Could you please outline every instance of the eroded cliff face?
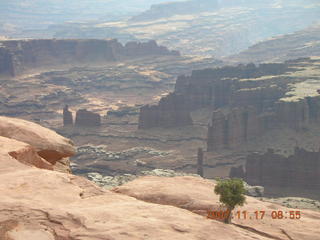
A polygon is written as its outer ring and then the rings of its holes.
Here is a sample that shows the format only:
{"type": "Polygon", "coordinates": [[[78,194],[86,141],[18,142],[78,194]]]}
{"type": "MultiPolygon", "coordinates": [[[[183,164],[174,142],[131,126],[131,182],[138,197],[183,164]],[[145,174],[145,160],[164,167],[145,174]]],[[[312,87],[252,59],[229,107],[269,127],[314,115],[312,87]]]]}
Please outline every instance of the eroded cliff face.
{"type": "Polygon", "coordinates": [[[257,114],[257,110],[253,107],[248,107],[246,108],[235,108],[228,112],[227,113],[220,110],[213,112],[212,121],[208,128],[207,145],[207,150],[212,151],[217,150],[223,148],[232,148],[236,147],[242,143],[246,143],[248,140],[252,139],[257,136],[263,132],[263,127],[261,126],[262,118],[257,114]]]}
{"type": "Polygon", "coordinates": [[[253,104],[259,112],[273,104],[275,100],[280,98],[283,94],[282,88],[274,87],[268,88],[256,83],[249,83],[241,82],[240,79],[253,79],[261,77],[265,75],[272,75],[281,74],[290,70],[287,64],[262,64],[256,67],[254,64],[242,65],[234,67],[230,66],[214,69],[209,69],[193,71],[191,76],[179,76],[176,82],[174,96],[179,96],[180,102],[176,98],[166,97],[159,101],[170,102],[170,104],[159,104],[159,106],[145,107],[141,109],[141,120],[138,128],[165,127],[169,126],[174,127],[183,126],[192,122],[186,118],[190,115],[185,112],[207,107],[215,109],[231,106],[232,107],[246,107],[253,104]],[[153,121],[154,117],[150,117],[156,112],[161,113],[158,118],[167,115],[162,121],[153,121]],[[174,109],[170,105],[177,105],[181,106],[174,109]],[[176,121],[169,120],[173,118],[178,120],[176,121]],[[175,117],[174,114],[175,114],[181,117],[175,117]]]}
{"type": "MultiPolygon", "coordinates": [[[[209,109],[212,113],[212,118],[208,119],[207,150],[213,151],[225,148],[233,149],[252,140],[257,139],[265,133],[274,129],[290,128],[298,131],[309,127],[310,124],[319,124],[320,97],[314,84],[309,78],[317,78],[319,58],[312,59],[304,58],[297,60],[274,64],[261,64],[257,66],[253,64],[223,67],[214,69],[194,70],[190,76],[179,76],[176,82],[174,94],[183,99],[183,105],[175,110],[169,106],[158,106],[142,108],[140,116],[141,121],[139,125],[140,128],[160,127],[164,128],[168,126],[175,127],[183,126],[186,121],[189,125],[188,114],[181,114],[181,110],[192,112],[202,109],[209,109]],[[169,120],[180,112],[180,121],[169,120]],[[155,121],[165,115],[168,116],[162,121],[155,121]],[[156,112],[158,117],[151,117],[156,112]],[[151,119],[155,119],[150,125],[151,119]]],[[[174,101],[170,100],[173,106],[174,101]]]]}
{"type": "Polygon", "coordinates": [[[274,187],[283,189],[286,188],[308,190],[314,190],[318,194],[320,187],[320,152],[316,152],[308,151],[304,149],[296,147],[293,155],[287,157],[276,153],[271,149],[267,152],[263,154],[254,153],[248,156],[246,161],[244,174],[234,169],[230,172],[230,177],[239,177],[243,178],[251,185],[265,186],[267,190],[274,187]]]}
{"type": "Polygon", "coordinates": [[[75,126],[80,127],[97,127],[101,125],[101,119],[100,115],[89,111],[85,109],[81,109],[77,111],[76,116],[75,122],[75,126]]]}
{"type": "Polygon", "coordinates": [[[151,41],[143,43],[129,42],[124,46],[116,40],[97,40],[93,39],[87,40],[76,40],[38,39],[31,40],[6,40],[0,42],[0,75],[8,75],[13,76],[21,74],[28,70],[55,66],[79,64],[94,64],[115,61],[125,58],[132,58],[156,55],[179,55],[179,52],[175,51],[169,51],[166,47],[158,46],[155,41],[151,41]]]}
{"type": "Polygon", "coordinates": [[[189,107],[186,103],[184,96],[177,94],[173,93],[161,99],[158,105],[151,106],[147,105],[140,109],[139,122],[139,129],[148,129],[156,127],[165,127],[169,128],[174,127],[180,127],[185,126],[192,125],[192,121],[190,113],[189,107]]]}

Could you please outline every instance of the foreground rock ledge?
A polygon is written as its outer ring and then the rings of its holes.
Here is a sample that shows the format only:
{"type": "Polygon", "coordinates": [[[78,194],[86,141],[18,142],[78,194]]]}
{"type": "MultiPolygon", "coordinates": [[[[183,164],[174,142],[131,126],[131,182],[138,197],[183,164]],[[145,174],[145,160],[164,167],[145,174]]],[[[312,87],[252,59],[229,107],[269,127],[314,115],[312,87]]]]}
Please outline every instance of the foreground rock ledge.
{"type": "MultiPolygon", "coordinates": [[[[34,142],[23,143],[2,136],[0,152],[0,187],[1,191],[0,206],[0,240],[69,240],[146,239],[169,240],[182,239],[224,239],[228,240],[265,239],[289,239],[280,230],[284,231],[295,239],[317,239],[320,233],[317,227],[320,214],[312,211],[305,211],[301,221],[296,220],[270,223],[270,221],[260,225],[259,231],[255,231],[249,228],[244,228],[234,225],[226,225],[217,221],[209,220],[202,216],[191,211],[208,207],[213,201],[216,205],[217,196],[213,194],[212,183],[201,178],[193,177],[162,178],[158,177],[143,177],[112,191],[102,189],[84,178],[65,173],[36,168],[33,164],[38,162],[33,159],[39,160],[34,142]],[[16,152],[16,157],[12,157],[12,152],[16,152]],[[158,195],[157,202],[152,200],[158,195]],[[278,238],[271,237],[277,233],[278,238]],[[132,197],[124,194],[136,195],[132,197]],[[144,196],[148,198],[146,203],[144,196]],[[185,207],[189,205],[193,208],[185,207]]],[[[250,208],[278,209],[283,207],[273,204],[265,203],[249,198],[250,208]]],[[[53,142],[50,148],[59,149],[53,142]]]]}
{"type": "MultiPolygon", "coordinates": [[[[70,170],[68,166],[60,166],[65,164],[67,158],[73,156],[75,153],[75,149],[72,141],[59,135],[55,132],[39,125],[31,122],[19,119],[0,116],[0,136],[16,140],[22,142],[31,146],[37,154],[47,162],[48,162],[55,168],[60,168],[60,170],[65,171],[70,170]]],[[[49,169],[51,168],[43,167],[49,169]]]]}

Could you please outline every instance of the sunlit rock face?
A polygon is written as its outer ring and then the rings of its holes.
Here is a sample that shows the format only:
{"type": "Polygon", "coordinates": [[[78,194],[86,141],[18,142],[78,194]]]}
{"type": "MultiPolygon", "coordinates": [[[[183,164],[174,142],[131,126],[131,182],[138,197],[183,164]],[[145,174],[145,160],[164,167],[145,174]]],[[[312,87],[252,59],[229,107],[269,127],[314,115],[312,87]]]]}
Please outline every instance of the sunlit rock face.
{"type": "Polygon", "coordinates": [[[175,51],[169,51],[166,47],[158,46],[155,41],[151,41],[143,43],[132,42],[128,43],[124,46],[116,40],[97,40],[93,39],[85,40],[67,40],[45,39],[34,39],[32,40],[6,40],[0,42],[0,75],[4,74],[13,76],[18,75],[33,69],[66,65],[81,64],[95,64],[116,61],[125,58],[132,58],[156,55],[179,55],[179,52],[175,51]]]}

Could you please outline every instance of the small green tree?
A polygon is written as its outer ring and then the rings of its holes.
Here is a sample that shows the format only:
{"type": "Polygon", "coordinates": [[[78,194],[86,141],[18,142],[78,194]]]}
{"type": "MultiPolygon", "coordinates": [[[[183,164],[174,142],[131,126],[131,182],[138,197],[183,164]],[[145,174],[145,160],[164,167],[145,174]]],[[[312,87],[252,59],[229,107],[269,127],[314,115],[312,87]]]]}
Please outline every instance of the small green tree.
{"type": "Polygon", "coordinates": [[[219,180],[216,186],[215,187],[214,191],[217,195],[221,195],[219,201],[225,205],[227,209],[227,215],[225,219],[225,223],[231,223],[231,219],[232,211],[237,205],[239,206],[243,206],[245,202],[246,197],[245,199],[244,193],[246,192],[243,181],[240,179],[229,179],[225,180],[219,180]]]}

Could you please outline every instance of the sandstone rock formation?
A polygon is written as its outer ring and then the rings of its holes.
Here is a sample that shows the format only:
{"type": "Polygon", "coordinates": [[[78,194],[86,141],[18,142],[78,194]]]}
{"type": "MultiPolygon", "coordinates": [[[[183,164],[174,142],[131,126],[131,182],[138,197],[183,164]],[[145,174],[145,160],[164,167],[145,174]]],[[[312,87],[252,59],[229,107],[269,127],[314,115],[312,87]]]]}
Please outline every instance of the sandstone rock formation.
{"type": "Polygon", "coordinates": [[[282,97],[284,93],[282,89],[278,87],[260,87],[252,80],[249,87],[247,82],[240,81],[240,79],[251,79],[258,78],[265,75],[273,75],[287,72],[290,69],[287,64],[260,64],[258,67],[253,64],[248,65],[230,66],[214,69],[206,69],[193,71],[191,76],[179,76],[177,79],[174,92],[168,96],[161,99],[158,106],[145,106],[141,108],[140,117],[139,128],[164,127],[176,127],[186,125],[190,125],[191,121],[188,111],[190,111],[206,107],[217,109],[230,106],[236,108],[246,107],[249,105],[254,107],[258,113],[272,107],[275,101],[282,97]]]}
{"type": "Polygon", "coordinates": [[[87,109],[81,109],[77,111],[76,116],[75,122],[75,126],[82,127],[80,126],[87,127],[97,127],[101,125],[101,119],[100,115],[86,110],[87,109]]]}
{"type": "Polygon", "coordinates": [[[201,148],[198,149],[197,158],[197,174],[202,177],[203,177],[203,157],[204,159],[203,149],[201,148]]]}
{"type": "Polygon", "coordinates": [[[9,51],[9,50],[4,47],[0,45],[0,74],[5,75],[13,76],[15,73],[15,71],[13,65],[13,61],[12,56],[9,51]]]}
{"type": "MultiPolygon", "coordinates": [[[[241,96],[237,97],[237,94],[242,95],[236,91],[243,91],[249,88],[253,93],[251,99],[258,100],[258,102],[260,97],[262,102],[264,99],[269,100],[269,96],[273,99],[278,95],[282,96],[281,91],[275,87],[273,91],[268,89],[262,88],[254,89],[260,85],[254,81],[248,82],[238,81],[241,79],[255,79],[267,75],[276,75],[284,73],[290,70],[289,65],[285,64],[260,64],[258,67],[252,64],[233,66],[229,66],[213,69],[196,70],[192,72],[191,76],[182,76],[178,77],[175,88],[175,92],[184,95],[188,104],[192,110],[201,107],[210,106],[216,108],[225,107],[223,106],[235,104],[234,106],[246,106],[246,101],[241,104],[238,100],[241,96]],[[270,91],[275,93],[269,93],[270,91]]],[[[250,98],[249,94],[241,94],[249,97],[250,98]]]]}
{"type": "Polygon", "coordinates": [[[251,185],[259,185],[267,187],[265,188],[276,187],[298,189],[310,189],[318,192],[320,188],[320,152],[311,152],[297,147],[294,154],[288,157],[283,156],[275,153],[270,149],[266,154],[252,154],[248,156],[245,168],[245,180],[251,185]]]}
{"type": "MultiPolygon", "coordinates": [[[[52,170],[54,169],[52,164],[47,161],[39,156],[35,148],[32,146],[28,144],[12,139],[4,137],[0,137],[0,144],[2,149],[6,151],[8,155],[12,157],[12,161],[14,159],[26,165],[33,166],[44,169],[52,170]]],[[[10,164],[8,164],[8,167],[10,167],[10,164]]]]}
{"type": "Polygon", "coordinates": [[[303,99],[299,99],[292,101],[279,101],[276,105],[275,109],[277,120],[283,127],[285,125],[295,129],[300,129],[304,127],[310,123],[318,123],[320,120],[320,95],[315,97],[307,97],[303,99]]]}
{"type": "Polygon", "coordinates": [[[73,124],[73,119],[72,112],[69,111],[68,106],[69,105],[66,105],[63,110],[63,125],[66,126],[72,126],[73,124]]]}
{"type": "MultiPolygon", "coordinates": [[[[148,203],[128,196],[101,189],[86,179],[69,174],[62,173],[40,169],[35,167],[46,163],[40,161],[36,152],[32,150],[40,139],[32,138],[31,145],[8,138],[0,137],[1,146],[0,151],[0,187],[2,195],[0,202],[0,239],[20,240],[18,239],[31,240],[76,239],[129,239],[209,239],[221,238],[232,239],[256,239],[257,235],[232,226],[228,226],[218,222],[213,222],[189,211],[176,207],[159,204],[148,203]],[[213,238],[211,232],[215,233],[213,238]]],[[[23,122],[26,128],[30,127],[29,131],[36,130],[34,124],[23,122]]],[[[60,148],[59,142],[52,140],[52,144],[57,143],[55,149],[60,148]]],[[[201,185],[201,179],[190,180],[201,185]]],[[[43,129],[39,126],[37,133],[43,138],[40,134],[43,129]]],[[[12,121],[16,120],[21,123],[19,119],[9,119],[12,121]]],[[[309,238],[314,233],[308,233],[309,238]]],[[[42,132],[44,135],[49,132],[42,132]]],[[[260,239],[268,239],[264,237],[260,239]]]]}
{"type": "MultiPolygon", "coordinates": [[[[213,193],[214,182],[197,177],[174,177],[170,178],[150,176],[140,178],[123,186],[115,188],[112,192],[100,188],[88,180],[75,175],[41,169],[36,167],[47,163],[37,155],[36,149],[41,141],[52,149],[62,149],[63,138],[49,130],[45,131],[38,125],[17,119],[1,118],[1,133],[4,133],[3,122],[10,122],[5,125],[9,128],[17,121],[18,131],[6,136],[11,136],[22,139],[26,136],[31,136],[28,144],[5,137],[0,137],[0,187],[2,195],[0,199],[0,239],[21,240],[42,240],[65,239],[75,240],[140,239],[188,239],[192,240],[209,239],[236,239],[241,240],[266,239],[286,239],[287,234],[294,239],[314,240],[320,233],[317,226],[320,213],[305,210],[302,220],[289,222],[281,221],[275,226],[269,217],[264,221],[235,220],[236,225],[226,225],[218,221],[206,219],[206,210],[213,208],[218,205],[218,196],[213,193]],[[45,137],[54,137],[51,141],[45,137]]],[[[253,212],[257,209],[264,209],[268,215],[274,209],[286,211],[292,210],[279,205],[262,202],[248,197],[248,211],[253,212]]],[[[65,143],[65,149],[72,148],[65,143]]]]}
{"type": "Polygon", "coordinates": [[[116,40],[99,40],[91,39],[87,40],[83,39],[73,40],[63,39],[65,40],[47,39],[35,39],[31,40],[8,40],[0,41],[0,75],[4,74],[14,76],[33,69],[64,65],[77,64],[93,64],[119,60],[125,58],[133,58],[145,56],[162,55],[179,55],[179,52],[175,51],[169,51],[166,47],[158,46],[155,41],[151,41],[144,43],[140,43],[130,42],[124,46],[116,40]]]}
{"type": "Polygon", "coordinates": [[[186,104],[184,96],[173,93],[160,100],[159,104],[155,106],[151,106],[147,105],[140,109],[139,122],[139,129],[147,129],[157,127],[162,127],[166,128],[175,127],[180,127],[190,125],[192,125],[192,120],[190,114],[189,108],[186,104]]]}
{"type": "MultiPolygon", "coordinates": [[[[300,59],[283,63],[274,63],[256,65],[252,64],[233,66],[228,66],[212,69],[196,70],[189,76],[178,76],[174,92],[160,100],[158,106],[145,106],[141,108],[140,115],[139,128],[144,129],[155,127],[177,127],[191,124],[190,114],[192,111],[194,117],[199,118],[198,109],[206,112],[213,111],[212,118],[206,121],[202,120],[201,125],[208,124],[207,143],[207,151],[214,151],[225,148],[234,149],[253,140],[274,129],[290,128],[298,131],[307,128],[311,124],[320,124],[320,98],[316,87],[313,92],[314,83],[310,79],[317,78],[319,58],[312,58],[308,59],[300,59]]],[[[200,122],[194,119],[198,126],[200,122]]]]}
{"type": "Polygon", "coordinates": [[[251,185],[255,185],[264,186],[268,192],[272,192],[275,189],[279,189],[284,191],[289,188],[291,192],[298,193],[302,191],[308,192],[308,190],[312,191],[315,195],[319,195],[320,179],[320,152],[312,152],[296,147],[293,155],[287,157],[279,154],[276,154],[273,149],[269,149],[266,153],[262,154],[254,153],[247,156],[247,160],[245,166],[245,170],[244,172],[242,165],[237,168],[232,168],[230,172],[230,177],[235,178],[242,178],[251,185]]]}
{"type": "Polygon", "coordinates": [[[240,166],[236,167],[231,167],[229,175],[230,178],[239,178],[243,179],[245,178],[245,174],[244,171],[243,166],[240,166]]]}
{"type": "MultiPolygon", "coordinates": [[[[113,192],[125,194],[144,201],[159,204],[163,204],[181,208],[207,217],[207,209],[212,211],[219,208],[219,196],[214,194],[214,182],[197,177],[186,176],[182,177],[166,178],[162,178],[150,176],[146,176],[137,179],[122,186],[114,188],[113,192]]],[[[239,227],[249,232],[254,232],[258,235],[256,239],[288,239],[288,235],[292,239],[308,239],[313,240],[317,239],[319,232],[316,219],[320,217],[320,213],[306,210],[302,211],[303,217],[299,220],[294,220],[290,221],[284,219],[283,221],[279,220],[275,223],[275,219],[270,218],[272,211],[282,211],[284,212],[297,211],[297,209],[286,208],[278,205],[260,201],[251,197],[246,197],[247,204],[243,207],[235,209],[241,211],[245,210],[252,213],[258,209],[264,209],[266,215],[263,220],[254,220],[244,219],[240,220],[235,217],[233,220],[235,227],[239,227]],[[303,225],[307,225],[307,229],[301,230],[303,225]],[[309,223],[309,217],[315,219],[309,223]]],[[[227,239],[227,234],[223,237],[211,235],[210,239],[227,239]]],[[[240,240],[245,237],[238,236],[240,240]]]]}
{"type": "Polygon", "coordinates": [[[207,147],[207,151],[212,151],[223,148],[233,148],[238,146],[239,144],[244,143],[262,133],[263,129],[261,125],[262,121],[254,107],[248,107],[246,108],[235,108],[230,111],[226,113],[220,110],[214,111],[212,117],[212,121],[208,128],[207,147]]]}
{"type": "MultiPolygon", "coordinates": [[[[6,117],[0,117],[0,136],[7,138],[13,139],[27,144],[32,146],[34,150],[40,157],[44,159],[48,162],[53,166],[57,166],[65,163],[65,158],[75,155],[75,149],[72,142],[70,140],[65,138],[50,130],[40,126],[40,125],[24,120],[6,117]]],[[[64,167],[69,169],[69,166],[61,166],[64,167]]],[[[15,153],[14,153],[14,155],[20,155],[15,153]]],[[[36,161],[40,161],[39,159],[36,161]]]]}

